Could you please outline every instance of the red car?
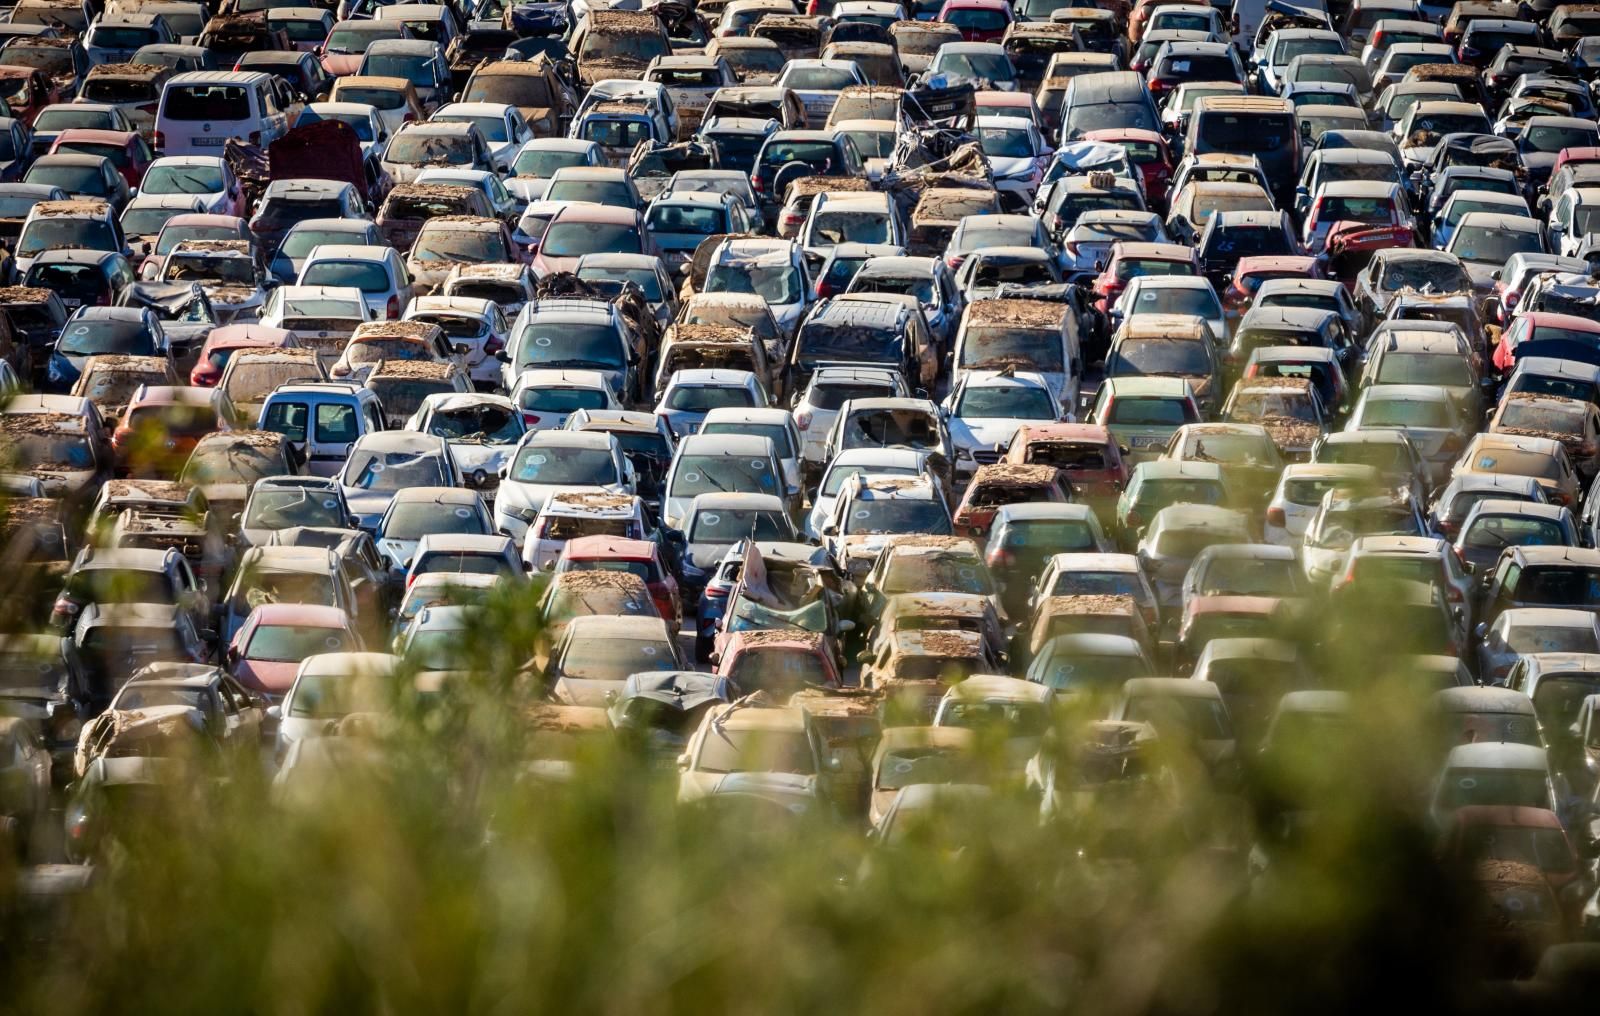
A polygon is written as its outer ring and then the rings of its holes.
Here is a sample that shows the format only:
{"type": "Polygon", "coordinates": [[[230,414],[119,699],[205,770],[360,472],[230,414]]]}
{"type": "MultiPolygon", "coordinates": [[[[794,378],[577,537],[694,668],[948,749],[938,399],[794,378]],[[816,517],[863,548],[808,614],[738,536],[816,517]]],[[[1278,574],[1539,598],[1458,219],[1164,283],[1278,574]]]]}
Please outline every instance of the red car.
{"type": "Polygon", "coordinates": [[[1285,255],[1267,255],[1241,258],[1222,296],[1225,316],[1231,322],[1241,316],[1247,309],[1260,285],[1269,279],[1286,278],[1321,279],[1325,277],[1321,262],[1313,256],[1285,255]]]}
{"type": "Polygon", "coordinates": [[[132,188],[140,186],[143,176],[156,157],[148,142],[138,131],[114,131],[94,129],[74,128],[60,132],[50,150],[50,154],[82,154],[108,158],[132,188]]]}
{"type": "Polygon", "coordinates": [[[551,573],[558,574],[568,571],[593,570],[625,571],[636,575],[644,581],[660,615],[672,630],[676,631],[682,615],[681,601],[677,582],[662,562],[657,544],[648,540],[637,540],[606,536],[583,536],[567,541],[551,573]]]}
{"type": "Polygon", "coordinates": [[[1547,340],[1571,340],[1590,346],[1600,344],[1600,323],[1587,318],[1538,310],[1516,316],[1494,349],[1493,364],[1502,374],[1509,374],[1515,366],[1516,348],[1523,343],[1547,340]]]}
{"type": "Polygon", "coordinates": [[[1093,287],[1096,305],[1104,313],[1109,314],[1130,280],[1136,277],[1157,275],[1178,276],[1197,276],[1201,274],[1201,265],[1195,248],[1179,244],[1119,241],[1112,245],[1109,258],[1101,274],[1095,281],[1093,287]]]}
{"type": "Polygon", "coordinates": [[[1013,436],[1004,460],[1009,463],[1053,466],[1065,472],[1075,498],[1092,503],[1114,504],[1129,479],[1129,471],[1115,440],[1106,427],[1095,424],[1071,423],[1024,425],[1013,436]]]}
{"type": "Polygon", "coordinates": [[[719,648],[716,675],[728,678],[744,695],[764,690],[786,696],[809,686],[837,687],[840,683],[840,675],[824,635],[798,630],[761,630],[729,632],[719,648]]]}
{"type": "Polygon", "coordinates": [[[198,353],[198,358],[191,372],[189,384],[202,388],[210,388],[218,384],[229,359],[235,351],[245,348],[292,348],[300,345],[294,332],[258,324],[244,324],[221,327],[211,330],[198,353]]]}
{"type": "Polygon", "coordinates": [[[213,389],[162,385],[140,387],[130,401],[110,439],[120,468],[130,468],[135,475],[146,475],[158,462],[130,462],[128,458],[164,460],[171,468],[156,471],[175,476],[200,439],[210,433],[235,429],[240,423],[236,410],[226,393],[213,389]],[[148,436],[142,443],[134,438],[142,429],[161,436],[152,448],[148,436]]]}
{"type": "Polygon", "coordinates": [[[294,682],[300,664],[307,656],[326,653],[360,651],[364,648],[344,611],[331,606],[265,602],[252,610],[224,653],[224,665],[228,672],[244,686],[267,695],[272,702],[280,702],[294,682]]]}
{"type": "Polygon", "coordinates": [[[12,111],[13,116],[32,126],[37,116],[45,107],[62,101],[61,88],[51,77],[39,69],[22,65],[0,64],[0,96],[6,99],[12,111]]]}
{"type": "Polygon", "coordinates": [[[1001,0],[947,0],[936,17],[936,21],[953,25],[961,31],[963,40],[971,42],[999,42],[1014,19],[1011,6],[1001,0]]]}
{"type": "Polygon", "coordinates": [[[640,213],[636,209],[580,202],[574,202],[558,212],[545,230],[532,262],[535,275],[541,277],[557,272],[575,271],[580,257],[592,253],[645,253],[645,234],[640,213]]]}
{"type": "Polygon", "coordinates": [[[1118,144],[1128,153],[1129,161],[1138,167],[1143,179],[1145,198],[1154,210],[1165,211],[1171,179],[1175,164],[1168,141],[1160,132],[1133,128],[1115,128],[1091,131],[1084,134],[1082,140],[1118,144]]]}
{"type": "MultiPolygon", "coordinates": [[[[1446,859],[1468,865],[1486,861],[1502,861],[1528,864],[1538,868],[1552,889],[1559,894],[1578,879],[1580,872],[1578,857],[1557,816],[1547,809],[1515,806],[1466,806],[1455,811],[1440,843],[1440,853],[1446,859]]],[[[1578,898],[1562,898],[1565,906],[1572,906],[1578,898]]]]}

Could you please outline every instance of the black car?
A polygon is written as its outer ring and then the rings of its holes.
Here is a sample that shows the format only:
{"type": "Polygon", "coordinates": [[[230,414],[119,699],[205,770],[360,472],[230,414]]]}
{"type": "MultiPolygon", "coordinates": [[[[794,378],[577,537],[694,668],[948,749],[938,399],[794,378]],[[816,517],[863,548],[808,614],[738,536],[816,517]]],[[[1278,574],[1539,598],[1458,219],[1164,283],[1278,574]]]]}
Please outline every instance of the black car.
{"type": "Polygon", "coordinates": [[[769,219],[782,204],[788,183],[803,176],[844,177],[865,178],[865,167],[854,144],[847,136],[819,130],[780,130],[768,137],[754,163],[752,185],[763,212],[769,219]]]}
{"type": "Polygon", "coordinates": [[[1222,292],[1241,258],[1260,256],[1299,256],[1305,253],[1297,238],[1287,213],[1280,211],[1219,211],[1209,218],[1197,244],[1202,270],[1218,292],[1222,292]]]}
{"type": "Polygon", "coordinates": [[[62,394],[70,390],[81,374],[87,360],[95,355],[158,357],[169,356],[165,334],[159,321],[151,310],[141,307],[89,306],[80,309],[67,321],[46,368],[45,391],[62,394]]]}

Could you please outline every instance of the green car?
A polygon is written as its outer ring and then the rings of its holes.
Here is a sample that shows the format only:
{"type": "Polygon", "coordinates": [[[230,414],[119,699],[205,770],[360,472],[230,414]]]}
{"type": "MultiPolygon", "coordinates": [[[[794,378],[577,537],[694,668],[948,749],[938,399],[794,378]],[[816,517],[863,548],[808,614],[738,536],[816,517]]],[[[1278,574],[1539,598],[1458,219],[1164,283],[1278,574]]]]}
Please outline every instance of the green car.
{"type": "Polygon", "coordinates": [[[1183,503],[1224,506],[1230,503],[1229,491],[1220,465],[1214,463],[1161,459],[1142,463],[1135,468],[1117,504],[1116,523],[1118,543],[1124,549],[1130,551],[1137,545],[1145,529],[1160,510],[1171,505],[1183,503]]]}
{"type": "Polygon", "coordinates": [[[1163,376],[1124,377],[1104,380],[1095,396],[1090,421],[1108,428],[1131,465],[1157,458],[1161,455],[1173,433],[1182,425],[1201,422],[1202,418],[1194,393],[1188,381],[1182,378],[1163,376]]]}

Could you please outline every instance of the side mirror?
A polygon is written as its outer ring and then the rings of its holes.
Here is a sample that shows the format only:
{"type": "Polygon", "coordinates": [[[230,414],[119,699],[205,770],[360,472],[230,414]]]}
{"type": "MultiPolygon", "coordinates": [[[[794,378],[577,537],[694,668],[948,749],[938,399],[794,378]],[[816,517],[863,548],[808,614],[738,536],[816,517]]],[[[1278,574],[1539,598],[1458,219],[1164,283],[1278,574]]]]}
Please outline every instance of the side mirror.
{"type": "Polygon", "coordinates": [[[838,528],[836,524],[830,522],[822,527],[821,531],[821,535],[828,537],[838,536],[838,528]]]}
{"type": "Polygon", "coordinates": [[[1487,636],[1488,630],[1488,625],[1484,622],[1480,622],[1474,626],[1474,637],[1481,640],[1487,636]]]}
{"type": "Polygon", "coordinates": [[[686,752],[677,756],[676,761],[676,766],[680,772],[687,771],[690,765],[690,755],[686,752]]]}
{"type": "Polygon", "coordinates": [[[471,352],[471,347],[465,343],[457,343],[452,346],[453,352],[458,355],[465,356],[471,352]]]}
{"type": "Polygon", "coordinates": [[[266,714],[268,718],[276,721],[282,719],[282,709],[280,705],[275,704],[267,707],[266,714]]]}

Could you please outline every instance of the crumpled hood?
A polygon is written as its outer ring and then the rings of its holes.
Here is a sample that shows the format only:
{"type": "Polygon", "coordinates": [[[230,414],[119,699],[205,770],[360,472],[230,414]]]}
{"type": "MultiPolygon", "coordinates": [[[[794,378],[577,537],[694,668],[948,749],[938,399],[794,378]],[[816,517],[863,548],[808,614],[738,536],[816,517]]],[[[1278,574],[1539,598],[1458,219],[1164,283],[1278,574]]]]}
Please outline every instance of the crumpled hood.
{"type": "Polygon", "coordinates": [[[347,493],[347,501],[351,513],[356,516],[363,528],[375,528],[393,497],[393,492],[363,492],[347,493]]]}
{"type": "Polygon", "coordinates": [[[954,417],[948,419],[948,427],[952,441],[959,447],[973,448],[981,450],[991,449],[996,445],[1007,446],[1016,432],[1026,421],[1012,418],[981,418],[970,420],[954,417]]]}
{"type": "Polygon", "coordinates": [[[469,475],[481,469],[488,475],[496,474],[500,468],[507,463],[514,446],[466,443],[462,442],[448,445],[460,471],[464,474],[469,475]]]}

